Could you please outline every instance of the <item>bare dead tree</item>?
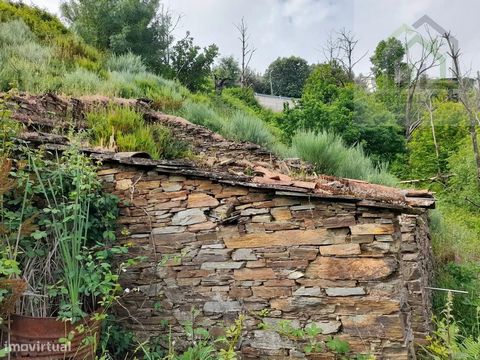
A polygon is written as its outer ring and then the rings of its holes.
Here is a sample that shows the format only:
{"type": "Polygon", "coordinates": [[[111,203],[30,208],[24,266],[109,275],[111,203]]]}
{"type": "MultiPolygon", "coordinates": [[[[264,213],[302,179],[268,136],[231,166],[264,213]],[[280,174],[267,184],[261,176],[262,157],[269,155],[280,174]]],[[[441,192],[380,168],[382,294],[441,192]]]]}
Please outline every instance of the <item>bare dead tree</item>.
{"type": "Polygon", "coordinates": [[[440,157],[439,145],[437,140],[436,135],[434,120],[434,113],[437,107],[432,100],[434,96],[432,91],[428,90],[425,92],[424,105],[429,115],[430,129],[431,127],[432,138],[434,145],[436,157],[437,176],[441,176],[440,157]]]}
{"type": "Polygon", "coordinates": [[[354,67],[366,56],[368,52],[366,52],[356,60],[354,56],[355,49],[359,41],[352,32],[347,30],[344,28],[337,33],[338,35],[337,42],[340,54],[338,58],[339,63],[343,66],[350,80],[353,81],[354,79],[354,67]]]}
{"type": "Polygon", "coordinates": [[[246,72],[251,61],[252,57],[256,50],[249,42],[250,37],[248,33],[248,28],[242,16],[241,22],[235,26],[239,33],[239,39],[241,43],[241,67],[240,82],[243,88],[246,84],[246,72]]]}
{"type": "Polygon", "coordinates": [[[173,43],[175,39],[173,34],[183,17],[183,15],[181,14],[174,16],[170,9],[166,7],[162,3],[160,10],[157,14],[155,19],[156,27],[158,30],[156,35],[159,40],[161,49],[160,57],[163,64],[167,65],[170,64],[171,56],[171,50],[173,43]]]}
{"type": "Polygon", "coordinates": [[[415,58],[411,53],[407,45],[405,45],[406,51],[406,58],[408,69],[408,76],[407,99],[405,107],[405,119],[406,137],[408,139],[416,128],[420,125],[421,121],[417,115],[417,120],[414,121],[415,113],[413,107],[415,98],[415,94],[418,87],[419,81],[428,71],[440,65],[439,60],[439,52],[442,46],[442,39],[436,36],[432,36],[428,28],[426,28],[427,38],[425,38],[422,34],[418,33],[415,35],[418,39],[420,43],[420,54],[415,58]]]}
{"type": "Polygon", "coordinates": [[[337,61],[337,60],[339,56],[339,49],[338,38],[331,32],[322,50],[323,50],[323,54],[325,59],[327,63],[331,63],[337,61]]]}
{"type": "Polygon", "coordinates": [[[342,67],[348,76],[350,81],[354,81],[354,67],[366,56],[368,52],[366,52],[358,58],[355,58],[355,49],[359,40],[355,38],[353,33],[344,28],[339,31],[330,34],[323,48],[323,53],[325,60],[329,63],[336,63],[342,67]]]}
{"type": "Polygon", "coordinates": [[[477,78],[478,87],[473,88],[473,94],[469,93],[469,85],[468,80],[460,70],[460,49],[455,47],[450,32],[443,35],[448,47],[448,54],[452,61],[452,66],[450,69],[457,81],[458,85],[458,97],[465,109],[469,118],[469,131],[471,138],[477,173],[477,183],[480,187],[480,157],[478,145],[476,125],[479,121],[478,117],[480,93],[480,80],[478,80],[479,76],[477,72],[477,78]]]}

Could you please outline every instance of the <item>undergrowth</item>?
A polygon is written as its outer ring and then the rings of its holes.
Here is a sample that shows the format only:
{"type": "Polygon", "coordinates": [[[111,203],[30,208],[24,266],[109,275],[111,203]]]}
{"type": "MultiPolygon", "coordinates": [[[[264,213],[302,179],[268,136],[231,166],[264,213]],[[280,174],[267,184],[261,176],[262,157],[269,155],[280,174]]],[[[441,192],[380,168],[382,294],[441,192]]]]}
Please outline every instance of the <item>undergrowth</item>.
{"type": "Polygon", "coordinates": [[[188,146],[179,141],[175,140],[171,131],[167,128],[158,124],[146,124],[141,114],[130,108],[115,106],[109,106],[108,108],[95,111],[89,112],[86,117],[87,122],[91,130],[91,140],[93,144],[104,148],[116,149],[120,151],[143,151],[148,153],[155,159],[164,159],[181,158],[189,156],[188,146]]]}
{"type": "MultiPolygon", "coordinates": [[[[291,145],[282,143],[282,134],[275,124],[275,119],[283,115],[262,108],[256,101],[252,89],[226,89],[221,95],[207,94],[193,94],[176,81],[168,80],[146,71],[146,67],[139,56],[128,53],[121,55],[102,54],[79,40],[72,34],[59,28],[53,38],[43,37],[43,30],[37,29],[33,32],[21,19],[0,23],[0,90],[5,91],[13,88],[34,93],[52,91],[75,96],[99,94],[113,97],[150,99],[152,108],[159,111],[180,115],[193,123],[201,125],[232,140],[256,143],[281,156],[288,157],[299,157],[314,164],[319,173],[360,179],[394,186],[396,180],[381,166],[375,166],[360,147],[349,148],[336,136],[300,132],[294,138],[291,145]]],[[[103,114],[89,114],[87,121],[93,126],[92,139],[96,146],[116,147],[124,151],[147,151],[155,158],[169,158],[186,156],[184,147],[170,141],[172,135],[170,131],[160,126],[149,125],[137,116],[134,126],[125,131],[118,128],[127,125],[133,115],[129,114],[121,121],[107,113],[120,111],[110,109],[103,114]]]]}
{"type": "Polygon", "coordinates": [[[330,174],[342,177],[365,180],[388,185],[396,185],[396,179],[388,173],[384,167],[374,165],[372,161],[364,152],[360,146],[352,147],[346,146],[341,138],[334,134],[326,132],[315,133],[313,132],[299,132],[292,139],[291,153],[314,165],[317,172],[321,174],[330,174]]]}

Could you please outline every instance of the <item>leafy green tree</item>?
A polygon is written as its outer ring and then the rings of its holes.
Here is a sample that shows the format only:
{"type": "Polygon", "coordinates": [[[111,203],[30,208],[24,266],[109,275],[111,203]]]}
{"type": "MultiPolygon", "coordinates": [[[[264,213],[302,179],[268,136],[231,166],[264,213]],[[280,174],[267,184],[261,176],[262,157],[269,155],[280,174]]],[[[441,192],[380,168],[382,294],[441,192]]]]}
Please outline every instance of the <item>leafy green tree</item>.
{"type": "Polygon", "coordinates": [[[374,54],[370,59],[372,63],[373,67],[372,69],[375,76],[377,78],[383,75],[390,79],[396,81],[398,84],[398,75],[406,68],[406,64],[403,61],[406,51],[402,43],[398,39],[391,37],[386,40],[380,41],[375,50],[374,54]]]}
{"type": "Polygon", "coordinates": [[[442,173],[448,173],[448,160],[452,154],[457,152],[463,139],[467,136],[468,132],[467,127],[467,116],[464,109],[461,104],[453,102],[444,102],[437,99],[434,103],[435,108],[432,114],[436,139],[438,145],[439,155],[439,159],[437,160],[431,125],[427,111],[423,115],[422,124],[413,134],[411,139],[408,144],[408,161],[409,177],[415,179],[422,179],[436,176],[438,171],[442,173]]]}
{"type": "Polygon", "coordinates": [[[140,55],[152,69],[157,61],[160,43],[158,41],[158,28],[154,26],[159,5],[159,0],[69,0],[61,4],[62,15],[77,33],[88,43],[105,50],[109,50],[119,54],[129,52],[140,55]]]}
{"type": "Polygon", "coordinates": [[[405,147],[401,129],[396,123],[393,114],[381,103],[376,101],[375,97],[349,82],[348,74],[336,63],[318,65],[314,70],[306,82],[301,100],[297,107],[287,110],[284,117],[279,120],[278,124],[286,134],[287,140],[299,131],[308,130],[317,132],[324,131],[329,131],[341,136],[347,145],[361,145],[369,155],[373,156],[374,160],[383,161],[391,161],[397,153],[403,152],[405,147]]]}
{"type": "Polygon", "coordinates": [[[193,39],[188,31],[186,37],[179,41],[173,46],[171,58],[171,67],[175,78],[176,78],[192,91],[197,91],[203,89],[207,86],[211,72],[211,67],[218,53],[218,47],[213,44],[206,47],[202,50],[199,46],[194,45],[193,39]]]}
{"type": "Polygon", "coordinates": [[[270,64],[266,71],[265,76],[271,84],[273,95],[293,97],[299,98],[302,93],[303,86],[311,71],[311,67],[308,65],[307,61],[299,57],[292,56],[287,58],[278,58],[270,64]]]}
{"type": "Polygon", "coordinates": [[[405,111],[407,99],[407,91],[403,85],[406,85],[407,64],[403,60],[406,53],[405,46],[397,39],[392,37],[385,40],[380,41],[375,50],[374,54],[370,59],[373,66],[372,70],[375,76],[376,90],[375,94],[376,98],[384,104],[394,115],[398,124],[405,126],[405,111]]]}
{"type": "Polygon", "coordinates": [[[218,63],[213,70],[213,74],[215,82],[215,86],[218,91],[225,87],[232,87],[237,85],[241,71],[238,62],[232,56],[221,58],[218,63]]]}
{"type": "Polygon", "coordinates": [[[307,100],[311,99],[316,101],[320,101],[324,103],[329,103],[335,100],[338,96],[340,91],[349,83],[349,79],[348,75],[342,67],[334,61],[324,64],[316,65],[305,83],[302,99],[307,100]]]}
{"type": "Polygon", "coordinates": [[[270,92],[270,85],[266,78],[259,73],[257,73],[251,69],[247,67],[245,74],[245,78],[246,86],[252,88],[256,93],[265,94],[269,94],[270,92]]]}

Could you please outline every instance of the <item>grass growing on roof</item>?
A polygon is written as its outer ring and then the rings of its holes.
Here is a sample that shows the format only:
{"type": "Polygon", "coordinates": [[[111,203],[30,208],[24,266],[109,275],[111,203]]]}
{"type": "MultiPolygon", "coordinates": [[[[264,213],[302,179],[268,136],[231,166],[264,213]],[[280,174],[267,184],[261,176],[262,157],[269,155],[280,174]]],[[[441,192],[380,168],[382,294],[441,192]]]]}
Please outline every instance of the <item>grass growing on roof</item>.
{"type": "Polygon", "coordinates": [[[240,141],[246,141],[261,145],[267,148],[271,148],[275,142],[275,138],[264,122],[258,118],[247,114],[238,110],[229,120],[225,127],[225,133],[231,138],[240,141]]]}
{"type": "Polygon", "coordinates": [[[108,70],[113,71],[132,73],[142,73],[146,72],[146,67],[143,63],[141,57],[130,52],[128,53],[119,55],[113,54],[106,60],[105,66],[108,70]]]}
{"type": "Polygon", "coordinates": [[[346,146],[340,136],[325,131],[320,133],[308,132],[298,132],[292,139],[291,154],[300,157],[300,158],[313,164],[318,173],[326,174],[355,179],[359,179],[392,186],[396,184],[396,179],[391,175],[386,172],[384,166],[375,166],[371,159],[366,155],[360,146],[350,147],[346,146]]]}
{"type": "Polygon", "coordinates": [[[115,106],[111,106],[105,109],[89,112],[86,117],[87,122],[91,130],[91,140],[94,144],[99,146],[108,147],[113,145],[117,146],[119,151],[141,151],[148,152],[155,159],[168,159],[181,158],[189,156],[187,145],[175,140],[170,130],[162,125],[156,124],[146,124],[141,114],[130,108],[115,106]]]}
{"type": "Polygon", "coordinates": [[[226,125],[225,119],[218,114],[212,107],[205,103],[197,103],[190,101],[186,101],[180,110],[180,114],[185,118],[193,123],[206,127],[213,131],[223,134],[223,131],[226,125]]]}

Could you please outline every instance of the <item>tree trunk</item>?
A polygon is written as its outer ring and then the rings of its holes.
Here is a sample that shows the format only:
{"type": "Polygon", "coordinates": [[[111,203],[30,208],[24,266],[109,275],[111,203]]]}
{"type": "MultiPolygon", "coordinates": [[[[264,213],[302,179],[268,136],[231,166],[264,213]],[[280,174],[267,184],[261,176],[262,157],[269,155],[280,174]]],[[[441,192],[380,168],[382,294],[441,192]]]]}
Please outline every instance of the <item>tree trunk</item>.
{"type": "Polygon", "coordinates": [[[441,172],[439,154],[439,146],[436,137],[435,128],[433,118],[433,108],[431,98],[429,98],[428,107],[430,122],[430,123],[435,150],[436,155],[437,169],[437,175],[440,176],[441,172]]]}
{"type": "Polygon", "coordinates": [[[479,152],[477,135],[476,124],[476,119],[475,114],[474,114],[470,112],[470,123],[469,130],[471,138],[474,155],[476,167],[477,182],[480,186],[480,156],[479,152]]]}

